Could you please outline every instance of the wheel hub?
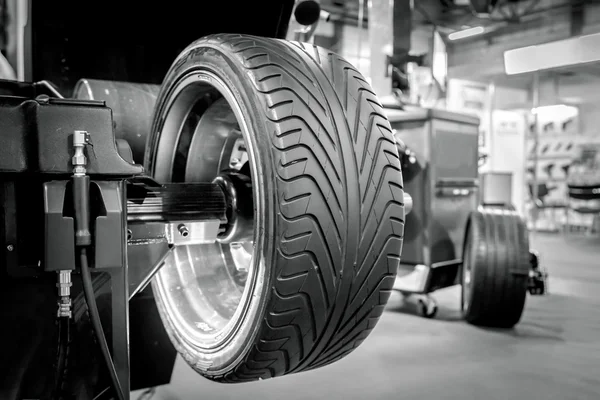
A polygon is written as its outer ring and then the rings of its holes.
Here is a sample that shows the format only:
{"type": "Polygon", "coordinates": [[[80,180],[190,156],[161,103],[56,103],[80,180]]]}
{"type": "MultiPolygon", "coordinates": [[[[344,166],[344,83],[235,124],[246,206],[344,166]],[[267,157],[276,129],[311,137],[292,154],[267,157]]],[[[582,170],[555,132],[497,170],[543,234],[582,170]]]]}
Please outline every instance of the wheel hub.
{"type": "Polygon", "coordinates": [[[220,243],[226,244],[252,242],[254,231],[253,221],[254,215],[254,209],[252,195],[252,185],[250,177],[238,172],[229,172],[220,175],[213,181],[224,190],[227,203],[227,224],[224,232],[219,235],[217,239],[220,243]]]}

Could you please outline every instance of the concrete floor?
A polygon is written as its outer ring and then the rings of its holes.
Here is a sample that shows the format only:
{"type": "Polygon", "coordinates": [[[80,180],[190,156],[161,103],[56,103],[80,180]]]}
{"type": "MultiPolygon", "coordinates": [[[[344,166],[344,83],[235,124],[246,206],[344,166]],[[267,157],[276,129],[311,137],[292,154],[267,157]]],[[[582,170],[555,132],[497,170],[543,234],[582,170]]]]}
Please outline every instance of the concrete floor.
{"type": "MultiPolygon", "coordinates": [[[[551,273],[550,295],[546,297],[529,297],[522,321],[513,331],[486,330],[467,325],[459,319],[459,289],[454,287],[434,294],[441,308],[435,320],[427,320],[415,315],[411,304],[403,301],[399,295],[392,297],[387,311],[373,333],[360,348],[344,360],[323,369],[276,379],[241,385],[224,385],[213,383],[198,376],[181,360],[177,361],[171,385],[158,388],[152,400],[223,399],[283,400],[302,399],[420,399],[503,400],[511,399],[542,400],[600,400],[600,237],[545,235],[540,234],[531,239],[532,247],[540,250],[542,263],[551,273]]],[[[137,399],[138,392],[131,397],[137,399]]]]}

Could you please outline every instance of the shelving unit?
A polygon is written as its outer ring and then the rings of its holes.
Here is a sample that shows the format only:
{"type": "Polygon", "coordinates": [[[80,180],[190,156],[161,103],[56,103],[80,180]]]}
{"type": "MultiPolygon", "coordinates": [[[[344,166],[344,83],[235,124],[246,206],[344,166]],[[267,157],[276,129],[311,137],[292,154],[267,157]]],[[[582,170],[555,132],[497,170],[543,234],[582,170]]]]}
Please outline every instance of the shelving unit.
{"type": "MultiPolygon", "coordinates": [[[[544,108],[538,110],[538,123],[539,135],[537,153],[537,168],[536,173],[538,188],[538,207],[537,228],[541,230],[558,231],[568,222],[579,223],[578,216],[567,214],[569,211],[567,206],[568,196],[567,178],[570,166],[577,153],[578,145],[582,139],[579,129],[579,116],[577,108],[564,106],[556,109],[544,108]]],[[[527,170],[526,177],[529,198],[530,210],[532,206],[532,193],[533,169],[535,164],[534,117],[531,113],[527,113],[529,131],[526,137],[527,170]]]]}

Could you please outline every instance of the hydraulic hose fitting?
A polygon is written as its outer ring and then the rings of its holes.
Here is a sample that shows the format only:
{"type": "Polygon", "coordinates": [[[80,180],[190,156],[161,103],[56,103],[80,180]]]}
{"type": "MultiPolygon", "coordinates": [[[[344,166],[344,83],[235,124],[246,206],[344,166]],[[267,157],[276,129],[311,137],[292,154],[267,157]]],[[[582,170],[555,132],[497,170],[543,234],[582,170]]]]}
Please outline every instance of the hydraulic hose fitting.
{"type": "Polygon", "coordinates": [[[74,155],[72,159],[73,168],[72,187],[75,220],[76,238],[76,246],[87,246],[91,245],[92,241],[90,229],[90,206],[89,189],[90,179],[86,169],[87,161],[85,154],[85,147],[90,143],[89,134],[85,131],[74,131],[73,138],[74,155]]]}
{"type": "Polygon", "coordinates": [[[56,285],[58,289],[59,298],[58,303],[58,310],[57,315],[58,317],[71,318],[72,316],[72,312],[71,308],[72,304],[70,294],[70,289],[72,285],[71,274],[71,270],[59,270],[58,273],[58,281],[56,285]]]}
{"type": "MultiPolygon", "coordinates": [[[[85,246],[91,244],[91,234],[89,230],[89,178],[86,174],[87,159],[85,155],[85,147],[89,142],[89,134],[85,131],[74,131],[73,138],[73,145],[74,153],[72,158],[73,172],[72,182],[73,182],[72,190],[74,203],[76,235],[75,241],[78,246],[85,246]]],[[[71,318],[72,314],[71,285],[72,287],[71,270],[59,270],[57,282],[58,294],[59,295],[57,316],[60,318],[71,318]]]]}
{"type": "Polygon", "coordinates": [[[88,132],[84,131],[74,131],[73,138],[73,142],[74,154],[72,158],[73,171],[74,175],[85,175],[86,171],[87,159],[84,151],[86,146],[89,142],[89,136],[88,132]]]}

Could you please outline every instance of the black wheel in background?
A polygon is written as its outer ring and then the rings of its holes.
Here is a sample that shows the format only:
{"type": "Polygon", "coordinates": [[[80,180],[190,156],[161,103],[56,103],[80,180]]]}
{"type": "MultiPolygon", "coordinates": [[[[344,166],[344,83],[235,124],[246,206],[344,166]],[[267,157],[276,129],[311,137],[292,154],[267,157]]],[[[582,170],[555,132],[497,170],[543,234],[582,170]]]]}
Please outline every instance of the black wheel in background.
{"type": "Polygon", "coordinates": [[[519,322],[525,305],[529,268],[529,249],[528,234],[524,221],[515,211],[496,209],[484,210],[471,213],[468,223],[463,255],[463,265],[461,275],[462,288],[461,307],[464,319],[474,325],[502,328],[511,328],[519,322]]]}

